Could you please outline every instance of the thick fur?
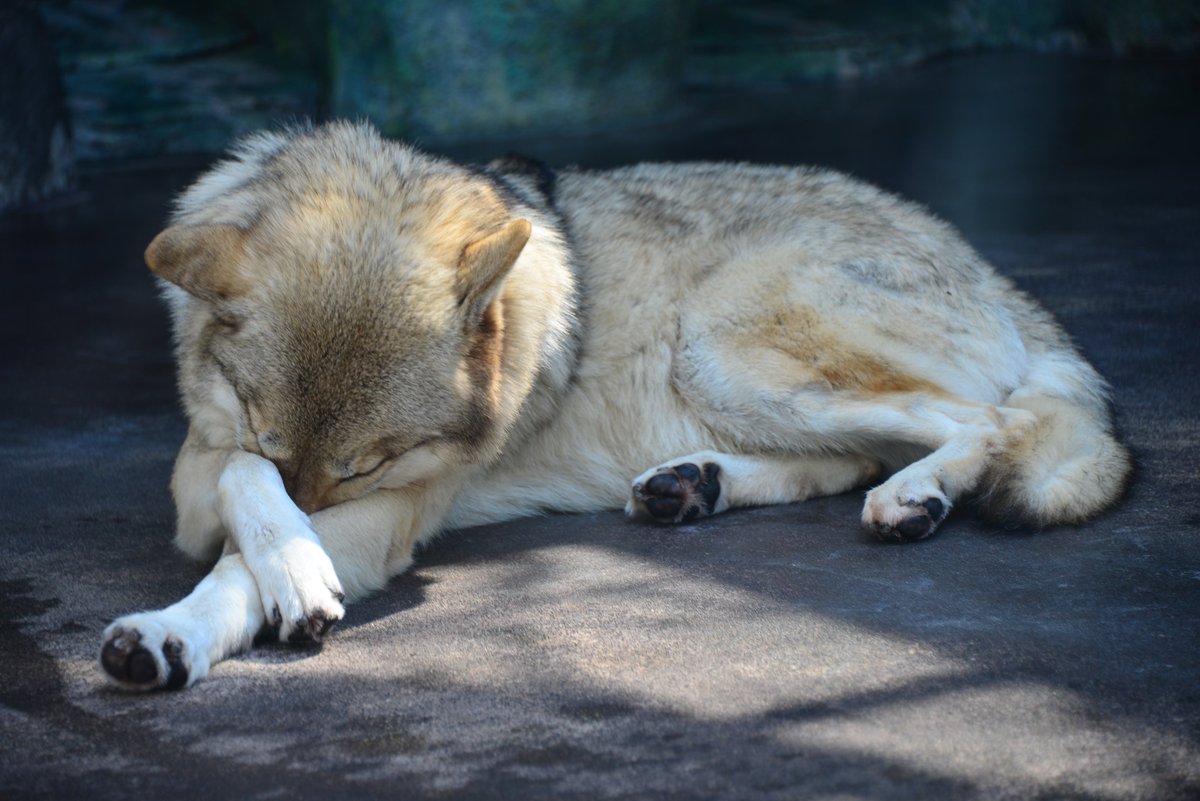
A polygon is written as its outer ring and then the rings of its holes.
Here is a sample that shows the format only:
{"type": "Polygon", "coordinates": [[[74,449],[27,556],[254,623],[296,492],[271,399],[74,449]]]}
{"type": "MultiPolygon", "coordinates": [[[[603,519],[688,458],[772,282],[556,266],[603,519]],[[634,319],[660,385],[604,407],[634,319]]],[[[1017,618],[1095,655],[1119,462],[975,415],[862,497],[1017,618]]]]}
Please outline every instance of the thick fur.
{"type": "Polygon", "coordinates": [[[550,171],[516,159],[468,169],[382,139],[366,126],[341,124],[252,136],[182,195],[171,224],[146,251],[174,315],[182,395],[191,425],[173,476],[180,548],[200,559],[222,554],[212,575],[172,608],[121,618],[106,630],[100,658],[108,674],[128,687],[189,685],[268,625],[284,640],[317,640],[343,615],[343,600],[370,592],[410,565],[414,547],[443,530],[552,510],[579,511],[618,507],[663,523],[844,491],[887,476],[866,495],[862,523],[885,540],[928,537],[961,498],[976,497],[1008,521],[1079,523],[1115,502],[1129,470],[1128,456],[1112,434],[1104,383],[1048,315],[989,267],[950,227],[913,205],[842,175],[825,170],[721,164],[645,165],[605,172],[550,171]]]}

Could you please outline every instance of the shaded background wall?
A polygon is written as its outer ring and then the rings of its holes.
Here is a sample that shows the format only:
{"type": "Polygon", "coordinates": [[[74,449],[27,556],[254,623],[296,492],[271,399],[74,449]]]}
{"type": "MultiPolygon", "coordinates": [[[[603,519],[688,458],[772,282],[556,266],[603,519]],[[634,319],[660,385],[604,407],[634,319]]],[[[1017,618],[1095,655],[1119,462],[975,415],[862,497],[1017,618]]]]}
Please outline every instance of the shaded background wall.
{"type": "Polygon", "coordinates": [[[8,3],[0,9],[0,208],[36,200],[67,186],[74,163],[220,151],[240,133],[293,118],[366,117],[390,134],[432,145],[532,132],[585,132],[678,118],[698,96],[814,81],[847,80],[912,65],[947,53],[982,48],[1016,48],[1114,58],[1134,54],[1194,54],[1200,41],[1200,2],[1189,0],[761,0],[722,3],[713,0],[182,0],[48,0],[8,3]]]}

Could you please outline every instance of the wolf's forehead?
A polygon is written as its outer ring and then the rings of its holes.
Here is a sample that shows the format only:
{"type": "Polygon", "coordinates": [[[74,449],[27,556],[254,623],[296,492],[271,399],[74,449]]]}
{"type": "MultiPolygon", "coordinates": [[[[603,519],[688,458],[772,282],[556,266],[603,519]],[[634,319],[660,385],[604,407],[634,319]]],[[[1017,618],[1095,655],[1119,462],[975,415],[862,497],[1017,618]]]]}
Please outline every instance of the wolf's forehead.
{"type": "Polygon", "coordinates": [[[372,408],[395,416],[397,408],[425,417],[436,407],[446,406],[455,392],[457,360],[453,349],[419,336],[407,337],[388,329],[363,330],[343,325],[327,325],[328,321],[309,320],[304,324],[292,324],[291,330],[264,338],[243,366],[252,373],[251,381],[276,399],[285,398],[296,422],[336,419],[339,412],[365,413],[372,408]]]}
{"type": "Polygon", "coordinates": [[[434,261],[450,267],[455,264],[467,244],[493,232],[508,219],[507,209],[490,187],[423,181],[394,187],[392,192],[330,183],[299,187],[282,197],[263,197],[260,202],[258,237],[264,246],[325,263],[350,258],[357,262],[424,263],[434,261]]]}
{"type": "Polygon", "coordinates": [[[360,261],[364,259],[391,261],[423,249],[419,230],[405,223],[405,217],[414,213],[402,203],[382,199],[372,200],[329,189],[315,189],[266,208],[257,233],[261,244],[319,264],[349,257],[360,261]]]}
{"type": "Polygon", "coordinates": [[[261,332],[274,346],[293,354],[293,363],[332,370],[351,369],[379,374],[401,370],[426,371],[426,360],[451,358],[457,346],[454,292],[429,282],[417,286],[415,281],[388,277],[378,280],[361,275],[328,276],[320,280],[291,280],[271,290],[256,312],[265,324],[261,332]]]}

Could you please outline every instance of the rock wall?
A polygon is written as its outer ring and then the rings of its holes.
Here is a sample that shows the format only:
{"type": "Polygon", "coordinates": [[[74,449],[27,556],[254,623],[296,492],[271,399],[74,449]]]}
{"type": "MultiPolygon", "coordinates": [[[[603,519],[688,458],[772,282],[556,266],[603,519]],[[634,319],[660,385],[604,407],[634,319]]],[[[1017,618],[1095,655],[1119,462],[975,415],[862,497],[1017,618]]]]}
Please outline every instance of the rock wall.
{"type": "Polygon", "coordinates": [[[579,127],[650,115],[670,105],[679,87],[688,34],[688,4],[681,0],[531,0],[524,2],[417,0],[330,0],[331,111],[338,116],[367,116],[388,131],[436,139],[485,136],[514,129],[579,127]]]}
{"type": "Polygon", "coordinates": [[[1200,42],[1200,3],[1192,0],[567,0],[146,0],[48,0],[4,5],[0,19],[0,113],[0,207],[39,197],[65,185],[72,154],[81,162],[220,150],[239,133],[293,119],[338,116],[371,119],[388,133],[432,144],[516,132],[576,131],[613,128],[671,113],[694,91],[854,77],[897,68],[952,51],[999,47],[1098,54],[1195,53],[1200,42]]]}
{"type": "Polygon", "coordinates": [[[63,189],[68,185],[72,164],[71,133],[61,78],[50,32],[32,6],[19,4],[0,8],[0,210],[36,201],[63,189]]]}

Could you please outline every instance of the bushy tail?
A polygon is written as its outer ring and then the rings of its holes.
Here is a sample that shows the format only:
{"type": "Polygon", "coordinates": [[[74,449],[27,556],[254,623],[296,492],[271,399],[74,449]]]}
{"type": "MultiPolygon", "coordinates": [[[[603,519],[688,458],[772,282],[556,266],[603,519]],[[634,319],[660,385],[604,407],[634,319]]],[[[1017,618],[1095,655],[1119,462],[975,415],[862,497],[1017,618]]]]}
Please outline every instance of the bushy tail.
{"type": "Polygon", "coordinates": [[[1005,520],[1013,520],[1040,526],[1081,523],[1113,505],[1123,494],[1131,473],[1132,461],[1127,450],[1115,437],[1106,404],[1099,397],[1104,384],[1085,362],[1082,367],[1095,377],[1094,392],[1073,401],[1027,388],[1018,391],[1003,405],[1031,411],[1038,418],[1035,425],[998,455],[981,484],[980,500],[986,512],[1005,520]]]}

